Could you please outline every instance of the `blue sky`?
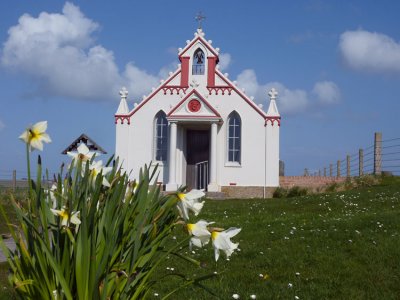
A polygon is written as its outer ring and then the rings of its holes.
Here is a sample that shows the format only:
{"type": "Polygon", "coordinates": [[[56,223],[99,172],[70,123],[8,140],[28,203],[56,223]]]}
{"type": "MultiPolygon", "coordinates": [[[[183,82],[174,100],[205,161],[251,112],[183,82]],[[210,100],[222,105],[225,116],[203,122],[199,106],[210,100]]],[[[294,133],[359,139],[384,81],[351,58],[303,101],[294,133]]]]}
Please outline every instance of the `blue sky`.
{"type": "Polygon", "coordinates": [[[17,138],[27,125],[43,120],[48,120],[48,131],[53,141],[43,152],[44,165],[53,173],[65,158],[59,153],[82,133],[86,133],[111,154],[114,150],[115,132],[113,116],[119,104],[118,90],[123,84],[129,88],[129,105],[140,101],[144,94],[178,64],[177,49],[186,45],[186,40],[191,39],[197,26],[194,17],[199,10],[207,17],[202,26],[207,38],[213,40],[213,45],[221,49],[223,70],[261,104],[267,105],[267,90],[274,85],[280,93],[276,102],[282,115],[281,138],[281,159],[285,161],[286,173],[290,175],[300,175],[305,167],[315,170],[355,152],[360,148],[371,145],[374,131],[382,131],[384,138],[400,137],[398,118],[400,110],[400,36],[399,1],[162,1],[34,1],[6,0],[0,2],[0,139],[0,178],[8,177],[15,168],[21,177],[25,172],[25,159],[24,146],[17,138]]]}

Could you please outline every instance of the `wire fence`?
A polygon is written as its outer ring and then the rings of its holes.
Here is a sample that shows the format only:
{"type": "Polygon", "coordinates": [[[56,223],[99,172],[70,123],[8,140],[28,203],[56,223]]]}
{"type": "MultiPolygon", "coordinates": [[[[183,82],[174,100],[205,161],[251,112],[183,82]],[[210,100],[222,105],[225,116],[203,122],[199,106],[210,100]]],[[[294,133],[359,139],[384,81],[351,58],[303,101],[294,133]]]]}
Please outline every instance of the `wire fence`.
{"type": "Polygon", "coordinates": [[[380,174],[395,175],[400,176],[400,138],[394,138],[383,140],[381,133],[375,133],[374,138],[374,143],[367,147],[361,148],[356,152],[347,155],[342,159],[328,165],[311,174],[305,168],[304,176],[356,177],[368,174],[382,175],[380,174]]]}

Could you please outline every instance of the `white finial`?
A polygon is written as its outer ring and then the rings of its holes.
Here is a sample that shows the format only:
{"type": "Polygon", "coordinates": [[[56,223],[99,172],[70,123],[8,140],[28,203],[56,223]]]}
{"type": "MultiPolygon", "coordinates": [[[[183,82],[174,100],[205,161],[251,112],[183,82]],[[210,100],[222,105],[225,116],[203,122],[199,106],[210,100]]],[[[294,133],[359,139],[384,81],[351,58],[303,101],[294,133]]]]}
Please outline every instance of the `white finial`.
{"type": "Polygon", "coordinates": [[[199,84],[195,79],[193,79],[190,84],[191,87],[196,88],[200,85],[199,84]]]}
{"type": "Polygon", "coordinates": [[[275,101],[277,97],[278,93],[275,88],[272,88],[268,93],[269,96],[271,101],[275,101]]]}
{"type": "Polygon", "coordinates": [[[226,77],[229,77],[229,73],[224,73],[225,78],[226,77]]]}
{"type": "Polygon", "coordinates": [[[191,41],[190,40],[186,40],[186,44],[189,44],[191,41]]]}
{"type": "Polygon", "coordinates": [[[146,95],[143,95],[142,97],[143,101],[146,97],[146,95]]]}
{"type": "Polygon", "coordinates": [[[183,49],[182,48],[178,48],[178,53],[180,53],[183,49]]]}
{"type": "Polygon", "coordinates": [[[263,108],[263,104],[258,104],[258,107],[262,109],[263,108]]]}
{"type": "Polygon", "coordinates": [[[121,91],[119,93],[121,97],[121,100],[124,99],[126,100],[128,95],[128,92],[126,88],[124,87],[122,87],[121,91]]]}
{"type": "Polygon", "coordinates": [[[211,44],[212,44],[212,40],[208,40],[208,43],[211,44]]]}
{"type": "Polygon", "coordinates": [[[173,75],[173,72],[170,71],[168,74],[169,74],[169,76],[173,75]]]}
{"type": "Polygon", "coordinates": [[[233,84],[236,85],[237,85],[237,81],[233,81],[233,84]]]}
{"type": "Polygon", "coordinates": [[[217,53],[220,51],[220,48],[217,48],[215,49],[217,53]]]}
{"type": "Polygon", "coordinates": [[[134,107],[137,107],[138,105],[138,103],[134,103],[134,107]]]}

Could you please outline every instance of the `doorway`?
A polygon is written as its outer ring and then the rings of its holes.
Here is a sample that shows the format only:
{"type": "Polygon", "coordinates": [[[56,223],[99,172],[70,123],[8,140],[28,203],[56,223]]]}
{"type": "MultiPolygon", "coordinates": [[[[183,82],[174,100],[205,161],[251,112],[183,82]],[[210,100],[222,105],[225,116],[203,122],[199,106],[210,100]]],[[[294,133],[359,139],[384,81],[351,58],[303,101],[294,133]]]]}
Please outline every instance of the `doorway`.
{"type": "Polygon", "coordinates": [[[207,189],[209,178],[209,174],[208,167],[209,163],[210,135],[210,130],[192,130],[188,129],[186,133],[186,159],[187,163],[186,174],[186,182],[188,190],[194,189],[207,189]]]}

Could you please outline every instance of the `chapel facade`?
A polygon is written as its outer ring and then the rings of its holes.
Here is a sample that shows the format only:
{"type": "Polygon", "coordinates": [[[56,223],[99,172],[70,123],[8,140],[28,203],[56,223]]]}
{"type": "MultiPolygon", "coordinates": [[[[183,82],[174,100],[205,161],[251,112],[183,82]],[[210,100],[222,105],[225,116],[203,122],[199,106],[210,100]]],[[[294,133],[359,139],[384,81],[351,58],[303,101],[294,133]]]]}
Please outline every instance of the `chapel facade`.
{"type": "Polygon", "coordinates": [[[151,162],[154,166],[158,165],[158,182],[167,191],[175,191],[181,186],[206,190],[210,192],[222,192],[231,197],[242,197],[246,196],[265,197],[270,189],[279,186],[279,135],[281,118],[276,103],[277,92],[273,89],[269,92],[270,98],[267,113],[224,74],[219,69],[219,49],[212,46],[212,42],[206,40],[202,29],[198,29],[184,48],[180,48],[178,56],[180,63],[177,70],[172,73],[130,110],[127,103],[127,90],[122,88],[120,105],[115,115],[116,133],[116,154],[123,168],[133,179],[137,178],[141,167],[151,162]]]}

